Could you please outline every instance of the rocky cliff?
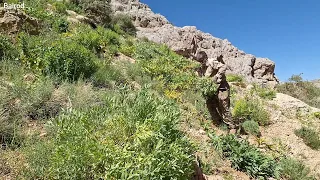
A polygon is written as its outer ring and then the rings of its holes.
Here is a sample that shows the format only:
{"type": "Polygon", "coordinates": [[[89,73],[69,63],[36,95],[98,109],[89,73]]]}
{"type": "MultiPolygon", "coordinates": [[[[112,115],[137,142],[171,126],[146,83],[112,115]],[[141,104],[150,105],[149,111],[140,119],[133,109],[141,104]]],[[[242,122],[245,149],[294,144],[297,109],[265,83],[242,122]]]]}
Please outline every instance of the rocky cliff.
{"type": "Polygon", "coordinates": [[[178,27],[173,26],[164,16],[152,12],[148,5],[142,3],[137,0],[111,0],[113,10],[117,13],[125,13],[130,15],[135,25],[139,30],[137,34],[138,37],[145,37],[152,41],[159,43],[163,43],[167,45],[176,52],[186,57],[190,57],[192,54],[194,49],[193,42],[196,43],[198,51],[205,51],[208,55],[209,58],[216,58],[223,54],[225,63],[228,67],[227,73],[234,74],[238,74],[244,76],[247,81],[274,86],[279,82],[274,73],[275,67],[275,63],[267,58],[259,58],[240,50],[225,39],[223,40],[212,36],[199,30],[194,26],[178,27]]]}

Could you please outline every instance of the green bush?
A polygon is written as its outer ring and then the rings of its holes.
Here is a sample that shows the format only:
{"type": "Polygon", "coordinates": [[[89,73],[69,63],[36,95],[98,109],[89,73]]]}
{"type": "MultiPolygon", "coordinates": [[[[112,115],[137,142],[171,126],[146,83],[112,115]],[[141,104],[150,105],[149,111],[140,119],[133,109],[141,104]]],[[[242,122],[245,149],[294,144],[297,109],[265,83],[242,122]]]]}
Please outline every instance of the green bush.
{"type": "Polygon", "coordinates": [[[245,121],[242,125],[243,130],[247,133],[257,136],[260,134],[259,124],[255,121],[249,120],[250,121],[245,121]]]}
{"type": "Polygon", "coordinates": [[[244,82],[244,78],[242,76],[233,74],[230,74],[226,75],[226,77],[228,82],[232,82],[243,83],[244,82]]]}
{"type": "Polygon", "coordinates": [[[24,169],[24,171],[19,175],[20,179],[42,179],[40,178],[46,179],[42,177],[48,172],[47,166],[50,162],[50,158],[49,154],[51,154],[53,150],[54,146],[53,147],[53,142],[49,141],[47,140],[49,139],[45,139],[38,141],[40,140],[33,142],[28,142],[28,146],[24,149],[23,154],[27,154],[26,159],[28,163],[28,165],[33,168],[24,169]]]}
{"type": "Polygon", "coordinates": [[[135,45],[134,44],[133,40],[129,39],[127,39],[122,43],[121,44],[119,51],[125,55],[129,57],[133,57],[135,53],[136,49],[135,45]]]}
{"type": "Polygon", "coordinates": [[[45,53],[43,59],[46,64],[45,73],[51,75],[55,76],[61,80],[75,81],[82,77],[87,78],[91,77],[91,75],[95,73],[97,68],[96,60],[93,54],[88,50],[84,47],[72,41],[68,40],[59,40],[53,44],[53,46],[48,49],[45,53]]]}
{"type": "MultiPolygon", "coordinates": [[[[24,1],[26,8],[24,9],[27,14],[32,17],[37,18],[39,23],[39,27],[34,27],[29,25],[29,23],[24,24],[23,30],[26,32],[30,32],[30,34],[35,34],[33,33],[39,34],[39,32],[45,33],[53,31],[52,30],[52,28],[57,20],[61,18],[60,14],[53,13],[49,10],[47,10],[48,6],[48,2],[50,4],[57,3],[56,1],[40,0],[24,0],[24,1]]],[[[60,7],[56,7],[58,11],[63,11],[64,6],[63,8],[62,2],[60,5],[56,5],[60,7]]]]}
{"type": "Polygon", "coordinates": [[[87,17],[93,20],[97,23],[105,27],[109,27],[112,19],[111,14],[112,14],[112,10],[108,0],[93,0],[95,1],[89,0],[79,0],[83,2],[82,5],[83,8],[85,13],[87,14],[87,17]]]}
{"type": "Polygon", "coordinates": [[[189,179],[193,171],[193,148],[189,142],[178,129],[177,125],[179,120],[179,110],[173,103],[149,93],[145,90],[134,94],[126,92],[114,93],[107,95],[104,104],[87,110],[78,111],[74,110],[59,117],[53,123],[53,131],[52,145],[46,144],[39,150],[46,149],[50,149],[50,152],[44,153],[30,152],[38,155],[38,159],[48,159],[46,163],[40,162],[34,162],[30,159],[30,168],[28,173],[31,178],[58,179],[97,179],[101,178],[106,179],[189,179]]]}
{"type": "Polygon", "coordinates": [[[202,78],[198,78],[197,81],[198,81],[197,88],[201,93],[202,91],[202,95],[205,97],[211,97],[215,95],[217,91],[218,87],[216,83],[213,82],[211,78],[205,77],[200,77],[202,78]]]}
{"type": "Polygon", "coordinates": [[[315,117],[319,119],[320,119],[320,112],[315,112],[314,114],[314,118],[315,117]]]}
{"type": "Polygon", "coordinates": [[[32,17],[36,18],[40,20],[48,20],[53,15],[48,11],[46,10],[47,2],[48,4],[47,0],[24,0],[26,8],[26,13],[32,17]]]}
{"type": "Polygon", "coordinates": [[[78,43],[82,45],[96,54],[99,53],[101,53],[102,49],[101,48],[102,43],[101,41],[102,37],[101,36],[96,30],[92,30],[90,27],[86,26],[78,26],[73,32],[72,30],[73,35],[72,39],[78,43]]]}
{"type": "Polygon", "coordinates": [[[259,91],[258,94],[261,98],[266,99],[272,100],[272,99],[276,98],[276,91],[268,89],[264,89],[266,90],[259,91]]]}
{"type": "Polygon", "coordinates": [[[272,100],[272,99],[276,98],[276,91],[274,89],[268,88],[259,87],[259,86],[255,84],[253,90],[252,88],[252,92],[258,93],[257,94],[258,96],[264,99],[272,100]]]}
{"type": "Polygon", "coordinates": [[[228,135],[224,136],[211,136],[213,143],[217,150],[221,152],[223,156],[229,159],[232,163],[232,167],[238,170],[242,171],[255,178],[262,178],[267,179],[268,177],[272,177],[277,178],[279,175],[279,168],[275,160],[259,151],[258,149],[253,146],[249,145],[247,141],[241,139],[237,139],[234,135],[228,135]]]}
{"type": "Polygon", "coordinates": [[[269,116],[270,116],[268,112],[262,107],[261,103],[257,100],[246,97],[247,98],[240,99],[236,101],[233,110],[233,117],[239,121],[237,122],[243,122],[249,120],[250,120],[260,123],[258,124],[264,126],[270,124],[270,120],[269,116]]]}
{"type": "Polygon", "coordinates": [[[123,74],[119,68],[120,67],[118,67],[114,65],[110,65],[106,64],[99,68],[97,72],[92,76],[93,85],[97,87],[111,87],[117,84],[121,84],[126,82],[126,80],[123,74]]]}
{"type": "Polygon", "coordinates": [[[108,26],[110,25],[111,19],[112,10],[110,4],[110,0],[71,0],[65,4],[68,8],[73,10],[81,14],[86,14],[86,16],[93,20],[101,25],[108,26]]]}
{"type": "Polygon", "coordinates": [[[195,74],[194,71],[198,65],[183,57],[178,55],[172,51],[166,46],[162,45],[158,45],[154,43],[141,41],[136,43],[136,49],[135,58],[140,66],[147,75],[156,80],[163,82],[168,90],[177,90],[179,91],[187,89],[196,89],[198,82],[197,83],[198,78],[195,74]]]}
{"type": "Polygon", "coordinates": [[[60,33],[64,33],[68,32],[69,24],[67,20],[62,18],[59,18],[56,22],[55,20],[54,26],[55,30],[60,33]]]}
{"type": "Polygon", "coordinates": [[[61,2],[57,2],[53,3],[53,4],[56,10],[59,14],[66,14],[67,7],[65,3],[61,2]]]}
{"type": "Polygon", "coordinates": [[[3,72],[0,76],[0,125],[1,123],[0,132],[1,140],[0,144],[3,144],[11,148],[15,148],[21,145],[23,141],[23,136],[21,132],[25,119],[39,120],[43,120],[56,116],[52,113],[59,111],[58,107],[47,103],[51,97],[54,87],[52,82],[49,78],[37,77],[25,70],[20,65],[5,61],[0,63],[0,68],[3,72]]]}
{"type": "Polygon", "coordinates": [[[286,179],[291,180],[315,180],[316,178],[307,175],[311,174],[310,173],[310,169],[308,168],[302,163],[298,161],[291,158],[285,158],[280,161],[281,176],[286,179]]]}
{"type": "Polygon", "coordinates": [[[52,35],[49,39],[49,37],[45,35],[41,36],[31,36],[25,33],[20,33],[19,36],[18,41],[18,45],[20,52],[20,60],[24,66],[30,69],[34,72],[39,73],[43,72],[46,66],[46,62],[44,61],[43,57],[46,51],[51,45],[54,42],[55,38],[59,38],[59,37],[52,35]]]}
{"type": "Polygon", "coordinates": [[[318,150],[320,149],[320,137],[318,132],[312,129],[306,127],[302,127],[301,129],[295,131],[295,134],[299,137],[303,139],[305,144],[313,149],[318,150]]]}
{"type": "Polygon", "coordinates": [[[2,35],[0,35],[0,61],[6,59],[12,59],[17,56],[17,53],[15,49],[13,44],[12,43],[9,38],[2,35]]]}
{"type": "Polygon", "coordinates": [[[95,30],[94,30],[87,26],[80,26],[77,28],[72,32],[75,35],[71,38],[88,49],[92,51],[96,54],[98,55],[102,53],[107,53],[111,55],[115,55],[118,51],[118,49],[120,45],[119,35],[116,33],[108,29],[105,29],[101,27],[99,27],[95,30]]]}
{"type": "Polygon", "coordinates": [[[112,23],[114,26],[118,26],[114,29],[116,29],[120,28],[120,30],[130,35],[135,36],[137,31],[137,30],[129,16],[125,14],[116,14],[112,19],[112,23]]]}
{"type": "Polygon", "coordinates": [[[308,104],[315,107],[320,108],[320,99],[319,101],[320,93],[320,88],[316,86],[311,82],[305,81],[302,79],[301,75],[294,75],[288,80],[290,81],[279,85],[277,88],[278,91],[282,93],[287,94],[298,99],[299,99],[308,104]]]}

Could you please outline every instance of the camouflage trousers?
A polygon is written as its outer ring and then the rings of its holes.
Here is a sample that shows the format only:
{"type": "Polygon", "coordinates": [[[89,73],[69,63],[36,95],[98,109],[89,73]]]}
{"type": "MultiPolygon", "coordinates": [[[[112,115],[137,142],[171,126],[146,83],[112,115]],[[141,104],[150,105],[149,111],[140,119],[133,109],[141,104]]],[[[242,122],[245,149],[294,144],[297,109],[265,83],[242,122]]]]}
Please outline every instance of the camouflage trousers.
{"type": "Polygon", "coordinates": [[[207,99],[206,103],[209,111],[213,119],[219,123],[223,122],[233,128],[237,125],[236,124],[233,120],[232,115],[230,111],[230,90],[228,89],[224,89],[226,90],[219,90],[216,95],[209,97],[207,97],[207,99]]]}
{"type": "Polygon", "coordinates": [[[230,111],[230,90],[225,90],[223,91],[219,90],[218,93],[218,111],[223,122],[230,126],[230,127],[234,128],[235,124],[235,122],[233,120],[232,115],[230,111]]]}

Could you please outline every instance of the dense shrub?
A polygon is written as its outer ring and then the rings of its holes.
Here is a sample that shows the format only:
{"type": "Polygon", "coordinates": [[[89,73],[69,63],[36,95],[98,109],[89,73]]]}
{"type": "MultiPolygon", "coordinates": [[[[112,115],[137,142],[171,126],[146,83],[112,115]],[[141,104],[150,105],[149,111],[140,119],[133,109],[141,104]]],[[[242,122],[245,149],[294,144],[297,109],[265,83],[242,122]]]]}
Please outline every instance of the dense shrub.
{"type": "Polygon", "coordinates": [[[251,91],[254,93],[255,93],[260,97],[264,99],[272,100],[272,99],[276,98],[276,91],[273,89],[265,87],[259,87],[258,85],[254,85],[254,87],[251,91]]]}
{"type": "Polygon", "coordinates": [[[205,77],[201,77],[197,79],[197,84],[196,88],[201,92],[204,97],[210,97],[214,96],[217,91],[218,87],[216,83],[213,82],[211,78],[205,77]]]}
{"type": "Polygon", "coordinates": [[[8,37],[6,37],[2,35],[0,35],[0,61],[6,59],[14,59],[12,58],[16,57],[17,53],[15,50],[14,46],[8,37]]]}
{"type": "Polygon", "coordinates": [[[36,18],[40,21],[37,22],[39,23],[38,27],[34,27],[29,25],[29,23],[24,23],[23,28],[24,32],[26,32],[30,34],[36,34],[38,35],[41,31],[42,33],[47,32],[51,32],[53,27],[56,22],[57,21],[62,18],[62,15],[56,13],[52,13],[48,8],[48,3],[52,4],[57,3],[56,6],[56,10],[61,14],[64,8],[62,2],[58,2],[50,0],[51,1],[45,0],[24,0],[25,6],[26,6],[25,11],[26,13],[32,17],[36,18]]]}
{"type": "Polygon", "coordinates": [[[48,0],[24,0],[26,8],[26,13],[32,17],[37,18],[37,19],[45,21],[45,20],[49,20],[49,18],[53,16],[52,15],[49,11],[46,10],[46,5],[47,7],[48,0]]]}
{"type": "Polygon", "coordinates": [[[298,161],[291,158],[285,158],[280,161],[281,176],[286,179],[291,180],[315,180],[316,178],[309,176],[310,172],[310,169],[306,167],[303,163],[298,161]]]}
{"type": "Polygon", "coordinates": [[[96,60],[93,54],[88,50],[84,47],[72,41],[66,40],[59,40],[51,47],[45,52],[43,59],[46,64],[45,73],[51,75],[57,76],[60,80],[68,80],[73,81],[77,80],[81,77],[85,78],[89,78],[93,74],[94,74],[97,68],[96,64],[96,60]]]}
{"type": "Polygon", "coordinates": [[[238,139],[233,135],[227,135],[225,136],[213,136],[213,142],[217,150],[221,152],[223,156],[229,159],[232,163],[232,167],[238,170],[245,172],[249,175],[256,178],[263,178],[267,179],[269,177],[279,177],[279,167],[277,166],[277,162],[270,157],[264,154],[244,140],[238,139]]]}
{"type": "Polygon", "coordinates": [[[138,42],[136,45],[135,59],[137,59],[138,63],[146,74],[157,80],[164,82],[167,89],[172,90],[180,90],[191,89],[189,88],[195,89],[197,85],[197,81],[198,79],[194,72],[195,68],[199,65],[195,63],[176,54],[172,51],[166,46],[162,45],[158,45],[154,43],[148,42],[138,42]]]}
{"type": "Polygon", "coordinates": [[[289,80],[289,82],[286,82],[282,84],[277,87],[277,90],[282,93],[287,94],[298,99],[299,99],[308,104],[315,107],[320,108],[320,88],[315,86],[312,82],[304,81],[301,75],[293,75],[289,80]]]}
{"type": "Polygon", "coordinates": [[[61,2],[54,2],[53,5],[54,6],[56,11],[60,14],[66,14],[67,6],[65,3],[61,2]]]}
{"type": "Polygon", "coordinates": [[[134,42],[135,43],[133,40],[129,39],[125,39],[121,44],[119,51],[125,55],[131,57],[133,57],[135,53],[136,49],[134,42]]]}
{"type": "Polygon", "coordinates": [[[87,16],[89,18],[93,20],[97,23],[106,27],[110,26],[110,25],[112,18],[111,19],[112,10],[108,0],[93,0],[95,1],[89,0],[78,0],[82,3],[79,4],[83,9],[87,16]]]}
{"type": "Polygon", "coordinates": [[[71,38],[88,49],[92,51],[96,54],[98,55],[103,53],[107,53],[111,55],[115,55],[118,51],[118,49],[120,45],[119,35],[116,33],[108,29],[105,29],[101,27],[99,27],[95,30],[94,30],[87,26],[80,26],[73,31],[74,36],[71,38]]]}
{"type": "Polygon", "coordinates": [[[1,62],[0,69],[4,72],[0,76],[0,137],[1,135],[0,143],[8,147],[14,147],[20,146],[22,142],[21,127],[24,123],[23,120],[26,119],[40,120],[49,118],[55,115],[51,113],[55,107],[48,105],[47,103],[50,98],[54,88],[52,81],[48,78],[39,77],[37,78],[19,66],[10,62],[1,62]]]}
{"type": "Polygon", "coordinates": [[[69,24],[67,20],[62,18],[58,18],[60,19],[56,19],[58,20],[54,22],[54,27],[56,31],[60,33],[64,33],[68,32],[69,24]]]}
{"type": "Polygon", "coordinates": [[[242,125],[243,130],[247,133],[257,136],[260,134],[259,124],[255,121],[249,120],[250,121],[245,121],[242,125]]]}
{"type": "Polygon", "coordinates": [[[121,72],[120,68],[114,65],[104,64],[106,65],[101,66],[93,76],[92,78],[93,84],[94,86],[101,87],[111,87],[117,84],[125,83],[126,81],[126,80],[122,72],[121,72]]]}
{"type": "Polygon", "coordinates": [[[247,97],[246,98],[240,99],[236,101],[233,110],[233,117],[239,121],[239,122],[243,122],[247,120],[251,120],[259,123],[259,125],[263,125],[264,126],[269,124],[270,123],[269,114],[263,107],[259,101],[254,99],[251,99],[247,97]]]}
{"type": "Polygon", "coordinates": [[[243,83],[244,82],[244,78],[242,76],[233,74],[230,74],[226,75],[226,77],[228,82],[232,82],[243,83]]]}
{"type": "Polygon", "coordinates": [[[122,31],[130,35],[135,36],[137,31],[137,30],[129,16],[125,14],[117,14],[112,18],[112,22],[113,26],[117,26],[113,28],[116,30],[119,28],[122,31]]]}
{"type": "Polygon", "coordinates": [[[178,129],[177,125],[179,118],[179,110],[173,103],[144,91],[134,94],[125,92],[109,94],[105,99],[104,105],[82,111],[74,110],[61,116],[53,122],[53,133],[52,144],[45,144],[40,150],[47,149],[51,150],[45,154],[37,151],[31,153],[42,157],[36,159],[48,159],[45,163],[37,163],[30,159],[31,170],[29,170],[29,175],[34,178],[73,179],[97,179],[101,178],[106,179],[189,179],[192,172],[193,162],[193,149],[191,145],[178,129]],[[36,169],[41,169],[42,174],[32,174],[32,172],[41,172],[36,169]]]}
{"type": "Polygon", "coordinates": [[[304,140],[305,144],[313,149],[317,150],[320,149],[320,137],[318,132],[312,129],[306,127],[302,127],[301,129],[295,131],[295,133],[296,135],[304,140]]]}
{"type": "Polygon", "coordinates": [[[51,45],[54,41],[55,38],[60,38],[52,35],[50,38],[47,36],[29,36],[28,34],[24,33],[20,33],[19,35],[18,42],[18,46],[20,50],[20,60],[24,66],[30,69],[34,72],[38,73],[43,71],[44,70],[46,66],[46,62],[44,61],[43,57],[46,51],[51,45]]]}

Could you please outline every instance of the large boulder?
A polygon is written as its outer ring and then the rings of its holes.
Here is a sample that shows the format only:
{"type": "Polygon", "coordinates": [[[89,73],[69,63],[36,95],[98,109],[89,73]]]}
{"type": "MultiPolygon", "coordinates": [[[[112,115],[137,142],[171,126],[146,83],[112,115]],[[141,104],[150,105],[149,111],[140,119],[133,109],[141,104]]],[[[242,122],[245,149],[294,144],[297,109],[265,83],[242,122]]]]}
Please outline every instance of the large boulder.
{"type": "Polygon", "coordinates": [[[224,39],[224,40],[214,37],[210,34],[197,30],[195,26],[177,27],[173,26],[163,15],[153,13],[151,9],[145,4],[139,2],[139,0],[111,0],[111,6],[116,13],[125,13],[129,15],[138,29],[137,36],[140,37],[145,37],[152,41],[159,43],[164,43],[177,53],[188,58],[194,54],[194,44],[197,44],[197,51],[202,51],[206,52],[209,58],[216,58],[222,55],[226,65],[227,65],[227,73],[232,74],[243,75],[248,82],[252,82],[274,86],[279,83],[279,82],[274,73],[275,67],[275,63],[267,58],[258,58],[251,54],[247,54],[231,44],[228,40],[224,39]]]}
{"type": "Polygon", "coordinates": [[[37,19],[32,17],[31,17],[23,12],[24,11],[17,10],[11,9],[13,10],[5,9],[0,7],[0,33],[2,33],[10,35],[14,35],[18,33],[18,32],[22,30],[24,24],[29,23],[33,29],[29,29],[28,32],[31,34],[38,34],[39,32],[39,23],[37,19]]]}

